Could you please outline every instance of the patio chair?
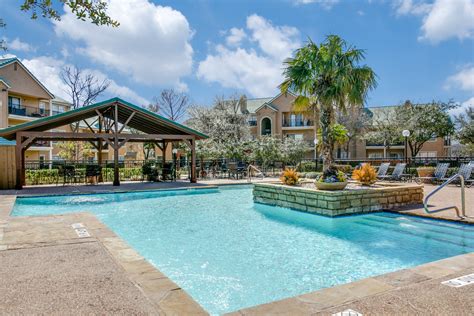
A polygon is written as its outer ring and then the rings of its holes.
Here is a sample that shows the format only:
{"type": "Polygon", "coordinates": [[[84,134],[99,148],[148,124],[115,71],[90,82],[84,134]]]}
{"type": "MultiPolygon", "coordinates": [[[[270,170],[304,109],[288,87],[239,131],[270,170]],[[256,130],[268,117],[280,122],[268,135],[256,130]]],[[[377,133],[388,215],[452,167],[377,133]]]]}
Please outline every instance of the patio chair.
{"type": "Polygon", "coordinates": [[[415,182],[419,184],[423,183],[424,180],[428,180],[428,181],[433,183],[437,183],[441,181],[445,178],[450,164],[448,163],[438,163],[435,170],[433,174],[433,176],[427,177],[417,177],[415,178],[415,182]]]}
{"type": "Polygon", "coordinates": [[[167,180],[174,181],[174,168],[173,163],[164,163],[162,169],[162,180],[165,181],[167,180]]]}
{"type": "MultiPolygon", "coordinates": [[[[471,163],[463,164],[461,165],[457,172],[457,174],[462,175],[464,179],[465,184],[467,187],[471,187],[474,181],[474,179],[471,179],[472,172],[474,168],[474,164],[470,164],[473,162],[469,162],[471,163]]],[[[456,181],[452,183],[460,184],[460,181],[456,181]]],[[[448,178],[443,178],[442,180],[444,181],[450,179],[448,178]]]]}
{"type": "Polygon", "coordinates": [[[380,179],[390,181],[404,181],[406,180],[408,175],[404,174],[405,169],[406,167],[406,163],[397,163],[391,175],[389,175],[381,176],[380,179]]]}
{"type": "Polygon", "coordinates": [[[390,165],[390,163],[381,163],[377,171],[377,177],[380,178],[386,176],[388,169],[390,165]]]}

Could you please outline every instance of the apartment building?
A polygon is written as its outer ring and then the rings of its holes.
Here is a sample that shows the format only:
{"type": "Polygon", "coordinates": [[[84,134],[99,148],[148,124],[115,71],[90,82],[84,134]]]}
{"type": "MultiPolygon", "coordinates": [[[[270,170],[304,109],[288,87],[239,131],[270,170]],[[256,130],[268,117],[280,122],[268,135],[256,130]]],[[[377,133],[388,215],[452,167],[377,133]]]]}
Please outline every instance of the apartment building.
{"type": "MultiPolygon", "coordinates": [[[[71,110],[72,106],[68,101],[55,96],[16,58],[0,58],[0,128],[4,128],[32,121],[44,117],[59,114],[71,110]]],[[[26,151],[25,155],[26,161],[39,161],[60,160],[59,149],[58,142],[42,141],[37,141],[26,151]]],[[[144,160],[142,144],[136,143],[131,143],[121,148],[119,154],[119,160],[144,160]]],[[[102,152],[102,160],[113,160],[113,152],[106,147],[102,152]]],[[[91,155],[86,159],[93,160],[98,160],[98,151],[94,148],[91,155]]],[[[65,126],[58,129],[53,130],[59,132],[71,132],[70,126],[65,126]]],[[[79,127],[84,131],[89,131],[85,123],[79,127]]],[[[161,157],[161,151],[157,150],[156,155],[161,157]]],[[[171,151],[171,146],[168,146],[168,150],[171,151]]],[[[167,155],[171,158],[171,152],[167,155]]],[[[82,160],[86,157],[80,157],[82,160]]],[[[91,120],[92,127],[94,128],[91,120]]]]}
{"type": "MultiPolygon", "coordinates": [[[[271,135],[282,139],[289,138],[299,139],[308,142],[309,146],[314,146],[313,143],[316,133],[316,129],[313,117],[309,117],[299,113],[295,113],[292,109],[296,95],[289,93],[285,95],[281,93],[274,97],[250,99],[241,98],[241,112],[246,113],[249,117],[249,124],[251,129],[252,137],[257,138],[263,135],[271,135]]],[[[404,143],[393,144],[388,148],[382,144],[366,142],[365,140],[356,140],[336,148],[334,153],[337,158],[362,159],[363,158],[381,158],[385,157],[396,158],[400,158],[404,157],[404,143]]],[[[438,137],[425,143],[418,156],[423,157],[450,156],[450,143],[449,138],[445,138],[438,137]]],[[[367,109],[372,117],[383,114],[388,111],[394,108],[386,105],[386,107],[371,107],[367,109]]],[[[307,158],[312,158],[315,154],[314,150],[308,152],[307,158]]]]}

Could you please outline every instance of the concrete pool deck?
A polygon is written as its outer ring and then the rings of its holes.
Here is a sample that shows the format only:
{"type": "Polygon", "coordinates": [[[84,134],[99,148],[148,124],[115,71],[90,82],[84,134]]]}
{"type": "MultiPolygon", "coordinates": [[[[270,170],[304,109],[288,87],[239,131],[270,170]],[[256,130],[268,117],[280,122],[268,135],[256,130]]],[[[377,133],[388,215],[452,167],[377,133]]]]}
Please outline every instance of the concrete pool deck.
{"type": "MultiPolygon", "coordinates": [[[[61,215],[33,217],[9,217],[16,198],[15,194],[0,196],[0,280],[0,294],[3,299],[0,303],[0,314],[96,314],[197,315],[206,313],[187,293],[161,273],[90,213],[76,213],[61,215]],[[90,237],[79,237],[71,224],[82,223],[89,233],[90,237]]],[[[365,315],[396,314],[445,314],[468,315],[474,312],[474,283],[457,289],[440,283],[458,276],[474,273],[474,252],[402,270],[294,297],[237,311],[234,315],[251,315],[280,314],[303,315],[316,314],[329,315],[349,309],[357,311],[365,315]]],[[[452,199],[458,188],[452,187],[452,192],[445,197],[452,199]]]]}

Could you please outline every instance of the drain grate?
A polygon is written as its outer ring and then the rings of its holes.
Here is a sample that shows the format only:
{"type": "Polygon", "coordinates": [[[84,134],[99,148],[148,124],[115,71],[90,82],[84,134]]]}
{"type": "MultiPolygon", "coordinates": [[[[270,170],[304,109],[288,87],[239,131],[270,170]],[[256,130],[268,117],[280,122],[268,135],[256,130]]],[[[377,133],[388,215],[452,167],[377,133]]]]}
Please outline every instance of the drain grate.
{"type": "Polygon", "coordinates": [[[460,287],[472,284],[474,284],[474,273],[472,274],[471,274],[463,276],[457,278],[442,282],[441,283],[448,286],[457,288],[460,287]]]}
{"type": "Polygon", "coordinates": [[[331,315],[334,316],[360,316],[364,315],[360,313],[351,309],[348,309],[331,315]]]}

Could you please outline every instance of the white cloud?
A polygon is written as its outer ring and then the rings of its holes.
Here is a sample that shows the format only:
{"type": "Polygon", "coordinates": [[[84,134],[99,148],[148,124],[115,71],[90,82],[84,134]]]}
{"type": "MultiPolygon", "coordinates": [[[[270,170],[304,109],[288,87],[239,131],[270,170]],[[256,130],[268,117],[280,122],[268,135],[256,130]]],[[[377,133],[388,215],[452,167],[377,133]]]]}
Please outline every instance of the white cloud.
{"type": "Polygon", "coordinates": [[[418,39],[425,40],[436,43],[452,38],[457,38],[461,40],[474,37],[474,0],[435,0],[432,4],[424,0],[397,0],[394,5],[397,15],[414,15],[422,17],[422,24],[421,28],[422,34],[418,39]]]}
{"type": "MultiPolygon", "coordinates": [[[[45,56],[41,56],[31,59],[23,59],[22,62],[38,79],[44,86],[54,94],[64,99],[68,100],[67,87],[61,80],[60,73],[63,66],[71,66],[64,61],[59,59],[45,56]]],[[[126,100],[137,103],[140,105],[148,104],[148,101],[129,88],[118,84],[113,80],[109,79],[105,74],[99,71],[90,69],[84,69],[84,72],[91,73],[96,76],[97,79],[102,80],[106,79],[110,81],[110,85],[106,92],[107,95],[120,97],[126,100]]]]}
{"type": "Polygon", "coordinates": [[[425,39],[435,43],[454,37],[455,37],[461,40],[468,38],[473,38],[474,32],[474,0],[437,0],[433,5],[428,15],[424,18],[422,28],[423,34],[420,39],[425,39]]]}
{"type": "Polygon", "coordinates": [[[470,91],[474,93],[474,65],[468,65],[463,67],[460,71],[453,75],[449,77],[446,82],[445,88],[450,89],[456,89],[470,91]]]}
{"type": "Polygon", "coordinates": [[[234,48],[219,44],[213,53],[208,55],[204,60],[199,63],[197,74],[199,78],[202,78],[209,82],[216,82],[227,88],[233,88],[245,90],[255,97],[270,96],[274,95],[277,91],[277,86],[282,82],[282,61],[286,58],[290,57],[293,51],[301,45],[300,36],[299,32],[296,28],[287,26],[273,26],[271,22],[260,16],[256,15],[252,15],[247,18],[246,29],[252,44],[256,44],[255,47],[248,48],[240,47],[234,48]]]}
{"type": "Polygon", "coordinates": [[[242,41],[246,36],[246,34],[244,30],[240,28],[232,28],[229,30],[229,34],[226,38],[226,41],[227,45],[232,46],[236,46],[240,45],[242,41]]]}
{"type": "Polygon", "coordinates": [[[465,101],[460,103],[459,107],[456,108],[449,111],[449,113],[453,116],[457,116],[457,115],[465,113],[465,110],[470,107],[474,107],[474,96],[465,101]]]}
{"type": "Polygon", "coordinates": [[[303,5],[307,4],[316,3],[322,6],[323,8],[328,9],[332,8],[333,6],[339,2],[339,0],[295,0],[295,4],[299,5],[303,5]]]}
{"type": "Polygon", "coordinates": [[[78,50],[87,56],[100,63],[132,77],[135,81],[150,85],[163,85],[183,87],[182,78],[191,74],[193,50],[190,42],[192,31],[186,18],[182,13],[169,7],[156,5],[146,0],[131,0],[127,1],[115,0],[109,0],[108,13],[112,17],[120,22],[120,26],[116,28],[108,27],[98,27],[90,23],[84,23],[76,19],[76,16],[67,9],[60,21],[54,21],[57,34],[66,36],[84,45],[78,50]]]}
{"type": "Polygon", "coordinates": [[[36,50],[37,49],[28,43],[21,41],[18,37],[10,41],[6,38],[3,39],[7,42],[7,48],[10,50],[26,52],[31,52],[36,50]]]}
{"type": "Polygon", "coordinates": [[[422,1],[418,0],[412,1],[414,0],[399,0],[394,2],[394,6],[396,10],[397,15],[409,15],[407,14],[416,15],[421,15],[425,14],[429,12],[431,8],[431,5],[422,1]]]}

